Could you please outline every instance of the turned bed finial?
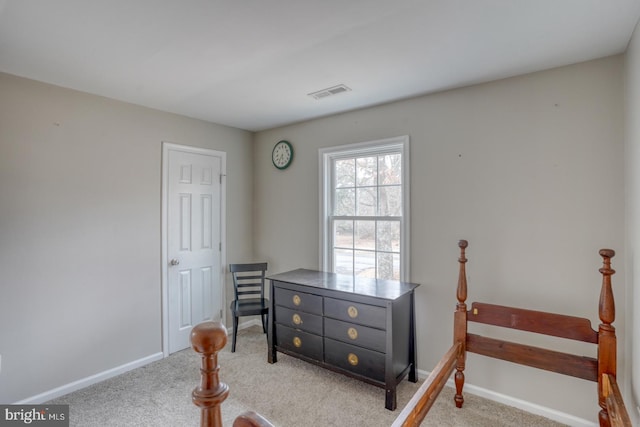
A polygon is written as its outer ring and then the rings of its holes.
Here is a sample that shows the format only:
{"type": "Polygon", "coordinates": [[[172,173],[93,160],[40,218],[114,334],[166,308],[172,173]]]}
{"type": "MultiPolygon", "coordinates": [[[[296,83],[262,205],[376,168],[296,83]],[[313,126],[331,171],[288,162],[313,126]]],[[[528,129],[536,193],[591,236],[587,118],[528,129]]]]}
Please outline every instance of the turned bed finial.
{"type": "Polygon", "coordinates": [[[458,258],[459,264],[459,274],[457,292],[457,297],[459,304],[464,304],[467,298],[467,289],[466,270],[465,265],[467,261],[465,254],[465,251],[468,246],[467,240],[461,240],[457,243],[460,249],[460,257],[458,258]]]}
{"type": "Polygon", "coordinates": [[[202,322],[195,326],[191,333],[191,341],[193,349],[202,356],[201,384],[192,391],[192,400],[195,405],[201,408],[201,427],[222,427],[222,421],[220,405],[227,398],[229,391],[227,384],[220,382],[219,377],[218,352],[223,349],[227,341],[227,330],[221,322],[202,322]]]}
{"type": "Polygon", "coordinates": [[[603,259],[603,266],[599,270],[603,277],[602,285],[599,303],[599,315],[600,319],[604,324],[609,325],[615,321],[615,306],[611,283],[611,276],[616,273],[611,267],[611,260],[615,255],[615,251],[611,249],[602,249],[598,252],[603,259]]]}

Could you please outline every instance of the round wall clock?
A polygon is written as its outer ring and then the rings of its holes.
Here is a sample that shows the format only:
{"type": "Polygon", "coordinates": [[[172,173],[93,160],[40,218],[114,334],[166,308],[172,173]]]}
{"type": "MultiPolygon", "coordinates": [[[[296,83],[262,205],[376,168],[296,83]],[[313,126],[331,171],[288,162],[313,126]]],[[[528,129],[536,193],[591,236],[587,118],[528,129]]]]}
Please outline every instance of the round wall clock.
{"type": "Polygon", "coordinates": [[[291,163],[293,159],[293,149],[291,144],[287,141],[281,140],[274,147],[272,153],[272,161],[275,167],[282,170],[287,168],[291,163]]]}

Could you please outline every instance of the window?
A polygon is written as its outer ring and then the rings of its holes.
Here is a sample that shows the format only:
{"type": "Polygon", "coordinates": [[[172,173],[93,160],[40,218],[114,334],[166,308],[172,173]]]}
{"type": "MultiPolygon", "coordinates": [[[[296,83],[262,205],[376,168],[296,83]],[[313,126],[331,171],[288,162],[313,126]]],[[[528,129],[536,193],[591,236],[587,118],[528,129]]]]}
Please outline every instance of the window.
{"type": "Polygon", "coordinates": [[[408,135],[384,140],[320,149],[321,197],[321,265],[325,271],[384,279],[407,280],[408,273],[409,249],[409,140],[408,135]]]}

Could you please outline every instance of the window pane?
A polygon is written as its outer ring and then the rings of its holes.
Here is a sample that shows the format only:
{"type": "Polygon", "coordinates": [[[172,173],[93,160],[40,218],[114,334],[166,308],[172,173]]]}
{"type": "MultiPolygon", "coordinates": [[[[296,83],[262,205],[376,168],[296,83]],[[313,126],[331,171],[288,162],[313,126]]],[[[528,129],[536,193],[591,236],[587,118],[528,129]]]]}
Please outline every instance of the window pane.
{"type": "Polygon", "coordinates": [[[377,250],[381,251],[398,252],[400,251],[400,221],[377,221],[377,250]]]}
{"type": "Polygon", "coordinates": [[[379,252],[377,255],[378,266],[377,277],[381,279],[388,279],[399,280],[400,274],[400,259],[399,254],[396,254],[379,252]]]}
{"type": "Polygon", "coordinates": [[[376,215],[376,202],[377,198],[376,191],[376,187],[366,187],[362,188],[356,188],[357,202],[356,215],[361,216],[372,216],[376,215]]]}
{"type": "Polygon", "coordinates": [[[353,250],[337,249],[333,250],[333,264],[335,273],[342,274],[354,275],[353,264],[353,250]]]}
{"type": "Polygon", "coordinates": [[[334,223],[334,247],[345,248],[353,248],[354,239],[353,234],[353,221],[349,220],[336,220],[334,223]]]}
{"type": "Polygon", "coordinates": [[[355,244],[355,249],[370,249],[375,250],[375,221],[356,221],[355,244]]]}
{"type": "Polygon", "coordinates": [[[356,168],[357,178],[357,186],[362,186],[377,185],[377,157],[365,157],[363,158],[359,158],[356,160],[357,170],[356,168]]]}
{"type": "Polygon", "coordinates": [[[405,277],[404,269],[409,258],[405,252],[404,237],[408,231],[408,226],[403,217],[405,200],[404,183],[407,178],[408,166],[403,161],[408,140],[405,136],[382,141],[337,147],[333,149],[322,150],[322,210],[326,217],[321,218],[322,240],[322,267],[337,273],[371,277],[396,278],[405,277]]]}
{"type": "Polygon", "coordinates": [[[354,189],[335,189],[334,211],[334,215],[339,216],[351,216],[355,215],[355,193],[354,189]]]}
{"type": "Polygon", "coordinates": [[[402,212],[402,205],[401,186],[386,186],[379,188],[379,216],[401,216],[402,212]]]}
{"type": "Polygon", "coordinates": [[[388,154],[390,155],[379,156],[378,173],[379,185],[386,185],[401,184],[401,154],[388,154]]]}
{"type": "Polygon", "coordinates": [[[346,187],[355,187],[355,159],[348,159],[344,160],[336,160],[334,164],[335,184],[335,188],[346,187]]]}
{"type": "Polygon", "coordinates": [[[371,251],[354,251],[354,275],[358,276],[376,278],[376,259],[375,252],[371,251]]]}

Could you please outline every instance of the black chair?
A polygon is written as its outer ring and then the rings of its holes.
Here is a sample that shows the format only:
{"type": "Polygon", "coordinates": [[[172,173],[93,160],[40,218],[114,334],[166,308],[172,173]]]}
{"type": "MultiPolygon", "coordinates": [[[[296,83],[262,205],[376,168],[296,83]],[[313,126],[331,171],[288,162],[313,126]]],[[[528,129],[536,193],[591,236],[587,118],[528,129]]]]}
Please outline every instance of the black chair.
{"type": "Polygon", "coordinates": [[[261,315],[263,330],[266,334],[266,327],[269,308],[269,300],[264,296],[265,275],[267,268],[267,263],[252,263],[250,264],[230,264],[229,269],[232,274],[235,294],[235,300],[231,303],[230,307],[233,318],[232,352],[235,352],[238,326],[238,318],[241,316],[248,316],[261,315]]]}

